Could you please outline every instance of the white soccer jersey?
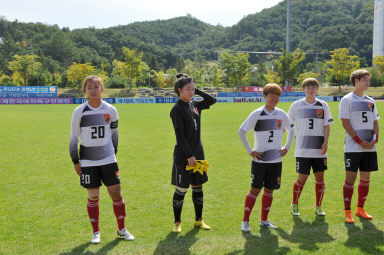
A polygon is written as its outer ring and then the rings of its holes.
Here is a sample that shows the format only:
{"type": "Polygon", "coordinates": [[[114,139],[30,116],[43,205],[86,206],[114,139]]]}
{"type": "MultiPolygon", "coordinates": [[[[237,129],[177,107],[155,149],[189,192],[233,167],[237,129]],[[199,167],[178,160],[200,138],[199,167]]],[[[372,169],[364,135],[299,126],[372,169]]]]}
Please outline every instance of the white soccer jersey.
{"type": "Polygon", "coordinates": [[[295,157],[316,158],[326,158],[327,154],[321,155],[321,147],[324,142],[324,127],[334,123],[332,117],[328,104],[324,101],[317,98],[314,103],[309,103],[304,99],[293,102],[288,112],[289,117],[295,124],[296,145],[295,146],[295,157]]]}
{"type": "Polygon", "coordinates": [[[254,150],[258,152],[262,152],[263,154],[260,160],[256,160],[256,162],[265,163],[274,163],[282,161],[281,156],[281,142],[284,129],[290,131],[294,126],[284,111],[276,107],[271,113],[264,106],[257,109],[251,113],[241,126],[240,129],[246,132],[250,131],[252,128],[254,131],[254,150]]]}
{"type": "Polygon", "coordinates": [[[104,101],[101,104],[98,108],[93,108],[86,102],[76,108],[73,113],[71,125],[70,150],[70,155],[74,163],[80,162],[81,167],[96,166],[110,164],[116,162],[115,152],[117,151],[118,137],[117,126],[118,128],[118,115],[115,107],[104,101]],[[78,153],[78,140],[79,136],[81,140],[80,147],[80,153],[78,153]]]}
{"type": "MultiPolygon", "coordinates": [[[[352,127],[361,140],[369,142],[373,140],[373,128],[374,120],[380,119],[377,110],[374,99],[364,95],[365,96],[360,97],[352,92],[343,97],[340,102],[339,107],[339,119],[349,119],[352,127]]],[[[353,140],[353,139],[346,131],[345,136],[344,152],[363,152],[376,151],[376,146],[369,150],[363,148],[353,140]]]]}

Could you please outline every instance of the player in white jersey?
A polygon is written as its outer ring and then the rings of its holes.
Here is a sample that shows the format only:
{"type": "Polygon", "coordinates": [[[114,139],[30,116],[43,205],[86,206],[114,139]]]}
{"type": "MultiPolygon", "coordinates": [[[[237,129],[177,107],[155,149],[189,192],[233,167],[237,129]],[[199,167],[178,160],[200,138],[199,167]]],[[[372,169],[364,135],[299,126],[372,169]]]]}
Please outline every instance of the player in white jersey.
{"type": "Polygon", "coordinates": [[[325,213],[322,209],[321,206],[325,188],[324,177],[324,172],[327,168],[327,148],[330,129],[330,124],[334,124],[328,104],[324,101],[316,98],[316,94],[319,86],[317,79],[313,78],[308,78],[303,81],[302,86],[306,96],[304,98],[294,102],[288,111],[288,115],[295,124],[296,144],[295,148],[296,166],[296,170],[298,177],[293,186],[293,197],[291,205],[291,213],[296,216],[300,215],[298,204],[301,193],[312,168],[316,182],[315,186],[316,196],[316,200],[315,213],[324,217],[325,213]]]}
{"type": "Polygon", "coordinates": [[[113,209],[117,220],[118,226],[117,234],[127,240],[133,240],[134,236],[125,228],[125,204],[121,194],[119,171],[115,155],[117,153],[118,137],[118,116],[116,108],[101,99],[101,94],[104,88],[102,79],[96,76],[88,76],[84,81],[82,87],[83,92],[87,94],[88,101],[77,107],[74,111],[71,124],[70,148],[70,155],[73,162],[76,172],[80,177],[81,184],[88,192],[87,210],[93,230],[93,235],[90,243],[100,243],[99,214],[99,207],[100,187],[102,182],[106,185],[110,196],[113,201],[113,209]],[[80,146],[80,150],[78,153],[78,140],[79,136],[81,140],[80,146]]]}
{"type": "Polygon", "coordinates": [[[378,121],[379,117],[375,103],[373,99],[365,95],[364,91],[368,89],[370,84],[370,73],[366,70],[357,70],[351,73],[350,79],[354,87],[354,91],[346,95],[342,98],[339,107],[339,117],[342,121],[343,126],[346,131],[345,137],[344,154],[346,173],[346,178],[343,187],[343,192],[345,211],[345,221],[348,223],[355,223],[351,211],[351,201],[355,182],[357,175],[357,171],[360,170],[360,178],[358,186],[358,201],[355,215],[368,219],[372,219],[372,216],[368,214],[363,207],[369,191],[370,173],[378,170],[376,147],[375,145],[378,141],[379,130],[378,121]]]}
{"type": "Polygon", "coordinates": [[[277,227],[268,220],[268,216],[271,206],[273,198],[273,190],[280,188],[281,173],[282,167],[282,157],[284,157],[290,148],[294,135],[293,128],[294,126],[287,115],[283,110],[276,108],[281,92],[280,86],[276,84],[268,84],[263,87],[263,95],[265,99],[265,105],[257,109],[251,113],[241,126],[238,132],[242,142],[247,152],[252,157],[252,161],[251,178],[252,176],[251,188],[246,197],[245,202],[244,216],[241,228],[244,232],[250,232],[249,217],[251,213],[257,197],[263,187],[264,189],[262,200],[261,218],[260,225],[270,228],[276,229],[277,227]],[[252,129],[254,132],[254,148],[252,149],[247,140],[246,133],[252,129]],[[281,146],[282,135],[285,130],[288,131],[287,141],[284,147],[281,146]]]}

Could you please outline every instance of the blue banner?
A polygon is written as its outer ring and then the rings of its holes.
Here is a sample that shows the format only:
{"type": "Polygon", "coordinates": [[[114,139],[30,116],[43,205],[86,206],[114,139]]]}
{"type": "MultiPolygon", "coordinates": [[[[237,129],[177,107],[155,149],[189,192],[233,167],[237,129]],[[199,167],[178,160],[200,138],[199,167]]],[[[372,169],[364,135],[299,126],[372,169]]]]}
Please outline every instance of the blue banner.
{"type": "MultiPolygon", "coordinates": [[[[73,104],[81,104],[87,101],[87,98],[73,98],[73,104]]],[[[116,101],[115,98],[102,98],[102,100],[106,102],[111,104],[115,104],[116,101]]]]}
{"type": "Polygon", "coordinates": [[[176,97],[171,97],[173,98],[156,98],[156,103],[174,103],[178,101],[180,99],[176,97]]]}
{"type": "Polygon", "coordinates": [[[156,103],[156,102],[155,98],[116,98],[115,102],[118,104],[141,104],[156,103]]]}
{"type": "Polygon", "coordinates": [[[0,93],[6,92],[17,93],[23,92],[26,93],[56,93],[57,95],[57,86],[0,86],[0,93]]]}
{"type": "Polygon", "coordinates": [[[57,98],[57,93],[33,93],[17,92],[11,93],[13,92],[1,92],[0,94],[0,98],[57,98]]]}
{"type": "MultiPolygon", "coordinates": [[[[262,92],[218,92],[218,97],[263,97],[262,92]]],[[[305,97],[305,93],[303,92],[281,92],[283,93],[279,96],[282,97],[305,97]]]]}

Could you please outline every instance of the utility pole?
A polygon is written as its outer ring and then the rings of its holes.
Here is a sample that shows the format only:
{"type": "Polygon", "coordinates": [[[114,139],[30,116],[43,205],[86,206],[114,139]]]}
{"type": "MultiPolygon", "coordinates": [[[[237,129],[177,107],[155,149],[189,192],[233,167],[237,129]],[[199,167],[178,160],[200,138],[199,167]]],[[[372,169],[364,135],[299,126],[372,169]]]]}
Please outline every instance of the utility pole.
{"type": "Polygon", "coordinates": [[[286,43],[286,49],[289,53],[290,51],[290,17],[291,13],[290,8],[290,0],[287,0],[287,26],[286,43]]]}

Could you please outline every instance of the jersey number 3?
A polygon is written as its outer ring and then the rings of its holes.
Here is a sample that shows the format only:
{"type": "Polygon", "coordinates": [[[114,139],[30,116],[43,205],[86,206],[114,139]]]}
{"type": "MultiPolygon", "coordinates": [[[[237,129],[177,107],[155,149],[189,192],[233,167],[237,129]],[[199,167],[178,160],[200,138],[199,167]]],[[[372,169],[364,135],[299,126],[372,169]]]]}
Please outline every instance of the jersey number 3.
{"type": "Polygon", "coordinates": [[[93,139],[104,138],[105,134],[105,127],[103,126],[100,126],[96,127],[91,127],[92,131],[91,134],[91,138],[93,139]]]}

